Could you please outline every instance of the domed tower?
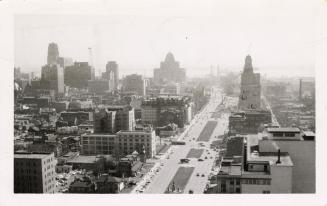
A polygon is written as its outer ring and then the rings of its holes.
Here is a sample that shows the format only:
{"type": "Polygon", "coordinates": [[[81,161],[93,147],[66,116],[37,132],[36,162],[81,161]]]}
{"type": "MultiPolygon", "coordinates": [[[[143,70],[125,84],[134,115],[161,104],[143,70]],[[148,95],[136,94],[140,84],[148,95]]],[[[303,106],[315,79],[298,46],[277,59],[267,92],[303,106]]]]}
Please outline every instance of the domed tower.
{"type": "Polygon", "coordinates": [[[160,68],[158,68],[154,69],[154,78],[155,82],[159,83],[172,82],[178,83],[183,82],[185,81],[186,77],[185,69],[184,68],[180,68],[179,62],[175,60],[174,55],[170,52],[168,52],[165,58],[165,60],[160,63],[160,68]]]}
{"type": "Polygon", "coordinates": [[[168,53],[167,54],[165,60],[165,62],[175,62],[175,59],[172,53],[170,52],[168,53]]]}

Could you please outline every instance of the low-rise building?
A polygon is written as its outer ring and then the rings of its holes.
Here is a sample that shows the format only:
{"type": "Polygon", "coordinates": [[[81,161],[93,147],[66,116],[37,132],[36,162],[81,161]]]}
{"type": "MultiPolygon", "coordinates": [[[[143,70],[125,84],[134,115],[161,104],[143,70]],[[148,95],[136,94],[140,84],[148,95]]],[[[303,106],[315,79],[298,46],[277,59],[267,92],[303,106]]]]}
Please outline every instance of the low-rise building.
{"type": "Polygon", "coordinates": [[[187,97],[169,97],[165,98],[161,97],[159,98],[153,98],[147,99],[142,102],[141,109],[141,119],[144,124],[151,124],[155,127],[160,126],[165,126],[170,123],[174,123],[178,125],[179,128],[184,128],[185,124],[188,124],[192,119],[192,105],[190,99],[187,97]]]}
{"type": "Polygon", "coordinates": [[[235,137],[234,144],[227,148],[227,152],[221,164],[221,168],[217,176],[217,184],[216,189],[211,190],[215,193],[292,193],[292,179],[293,163],[288,153],[279,151],[269,152],[261,151],[259,147],[260,152],[253,150],[253,145],[245,144],[244,137],[235,137]]]}
{"type": "Polygon", "coordinates": [[[96,193],[103,193],[101,194],[110,193],[120,193],[123,188],[124,190],[124,183],[122,179],[117,177],[109,176],[110,175],[102,174],[96,181],[96,193]]]}
{"type": "Polygon", "coordinates": [[[117,133],[117,137],[116,142],[119,153],[120,154],[126,155],[131,154],[135,151],[139,153],[141,153],[143,149],[143,145],[145,150],[146,158],[151,158],[155,156],[156,152],[156,138],[155,131],[152,129],[143,129],[145,130],[137,131],[121,131],[117,133]]]}
{"type": "Polygon", "coordinates": [[[136,152],[134,152],[130,155],[128,155],[120,159],[117,166],[116,171],[116,175],[120,177],[132,177],[136,175],[142,167],[143,163],[140,160],[139,154],[136,152]]]}
{"type": "Polygon", "coordinates": [[[271,113],[270,111],[266,110],[244,110],[246,111],[241,111],[232,113],[229,118],[229,132],[231,135],[240,134],[256,134],[260,131],[260,127],[264,125],[264,124],[268,124],[272,122],[271,113]]]}
{"type": "Polygon", "coordinates": [[[118,156],[124,156],[132,153],[135,151],[141,152],[143,146],[145,147],[146,157],[150,158],[154,157],[155,153],[156,137],[154,129],[145,129],[138,131],[119,131],[116,135],[100,134],[83,134],[81,137],[81,150],[82,154],[88,155],[107,154],[112,154],[118,156]]]}
{"type": "Polygon", "coordinates": [[[86,179],[88,180],[83,179],[85,180],[76,180],[72,183],[70,184],[69,189],[69,193],[95,193],[95,185],[93,181],[86,179]]]}

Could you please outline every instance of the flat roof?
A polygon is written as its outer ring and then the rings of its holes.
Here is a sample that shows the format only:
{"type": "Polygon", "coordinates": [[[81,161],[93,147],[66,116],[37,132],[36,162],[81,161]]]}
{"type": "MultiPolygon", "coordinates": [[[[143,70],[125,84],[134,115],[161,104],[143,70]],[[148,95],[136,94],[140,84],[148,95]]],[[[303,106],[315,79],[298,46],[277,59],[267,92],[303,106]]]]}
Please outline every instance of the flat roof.
{"type": "Polygon", "coordinates": [[[87,156],[81,155],[79,156],[78,156],[74,158],[67,161],[67,163],[92,163],[96,162],[97,156],[93,155],[94,156],[87,156]]]}
{"type": "Polygon", "coordinates": [[[267,132],[294,132],[299,133],[300,131],[300,129],[299,128],[291,127],[283,127],[281,128],[267,128],[267,132]]]}
{"type": "Polygon", "coordinates": [[[50,154],[51,156],[51,153],[47,154],[29,154],[27,153],[17,154],[18,153],[14,154],[14,158],[17,159],[41,159],[49,157],[50,154]]]}
{"type": "Polygon", "coordinates": [[[105,137],[116,137],[117,135],[116,134],[112,134],[98,133],[95,133],[91,134],[85,134],[81,136],[94,137],[100,137],[98,136],[105,137]]]}
{"type": "Polygon", "coordinates": [[[280,163],[278,164],[276,164],[277,158],[278,160],[278,156],[277,152],[275,153],[259,153],[259,155],[252,155],[248,156],[248,158],[247,162],[249,163],[253,163],[257,162],[260,163],[265,162],[269,162],[270,165],[287,166],[293,166],[293,163],[289,155],[288,154],[280,155],[280,163]]]}
{"type": "Polygon", "coordinates": [[[303,135],[308,136],[315,136],[315,133],[311,131],[303,131],[303,135]]]}
{"type": "Polygon", "coordinates": [[[242,172],[242,168],[241,165],[233,165],[229,166],[222,166],[218,174],[223,175],[241,176],[242,172]]]}

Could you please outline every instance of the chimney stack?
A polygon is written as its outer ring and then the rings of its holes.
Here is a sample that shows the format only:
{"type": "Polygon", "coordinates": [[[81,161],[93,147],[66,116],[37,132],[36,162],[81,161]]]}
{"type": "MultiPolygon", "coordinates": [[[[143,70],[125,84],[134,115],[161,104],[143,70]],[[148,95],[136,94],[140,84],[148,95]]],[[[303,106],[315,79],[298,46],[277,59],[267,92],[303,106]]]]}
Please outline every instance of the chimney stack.
{"type": "Polygon", "coordinates": [[[278,149],[278,158],[276,162],[276,164],[280,164],[281,163],[280,158],[280,149],[278,149]]]}

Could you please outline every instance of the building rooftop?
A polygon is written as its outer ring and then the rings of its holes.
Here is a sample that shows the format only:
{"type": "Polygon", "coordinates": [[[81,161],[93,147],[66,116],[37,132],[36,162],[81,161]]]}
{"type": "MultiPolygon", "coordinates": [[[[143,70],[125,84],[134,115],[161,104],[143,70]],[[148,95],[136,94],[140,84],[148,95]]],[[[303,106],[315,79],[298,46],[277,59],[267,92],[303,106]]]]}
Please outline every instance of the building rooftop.
{"type": "Polygon", "coordinates": [[[71,184],[69,187],[89,187],[93,184],[91,182],[87,181],[76,181],[72,183],[71,184]]]}
{"type": "Polygon", "coordinates": [[[248,158],[247,161],[249,163],[269,162],[270,165],[285,166],[293,166],[293,163],[288,153],[282,153],[280,156],[280,163],[276,164],[276,162],[278,159],[278,153],[276,152],[261,152],[257,155],[254,155],[252,154],[247,157],[248,158]]]}
{"type": "Polygon", "coordinates": [[[99,133],[95,133],[91,134],[84,134],[81,136],[94,137],[100,137],[98,136],[105,137],[116,137],[116,135],[115,134],[111,134],[99,133]]]}
{"type": "Polygon", "coordinates": [[[225,157],[242,156],[243,156],[244,146],[244,138],[242,137],[234,137],[230,139],[229,139],[227,143],[227,151],[225,157]]]}
{"type": "Polygon", "coordinates": [[[289,132],[300,133],[300,129],[295,127],[285,127],[283,128],[267,128],[267,132],[271,133],[272,132],[289,132]]]}
{"type": "Polygon", "coordinates": [[[92,163],[95,163],[97,161],[98,157],[99,156],[88,156],[80,155],[76,157],[67,161],[67,163],[86,163],[84,164],[90,163],[88,164],[92,163]]]}
{"type": "Polygon", "coordinates": [[[303,135],[306,136],[311,137],[315,137],[315,133],[311,131],[303,131],[303,135]]]}
{"type": "Polygon", "coordinates": [[[242,172],[242,168],[241,165],[234,165],[230,166],[222,166],[218,174],[219,175],[226,175],[237,176],[241,176],[242,172]]]}
{"type": "Polygon", "coordinates": [[[20,154],[16,153],[14,155],[15,160],[16,159],[41,159],[49,157],[49,155],[52,153],[18,153],[20,154]]]}

